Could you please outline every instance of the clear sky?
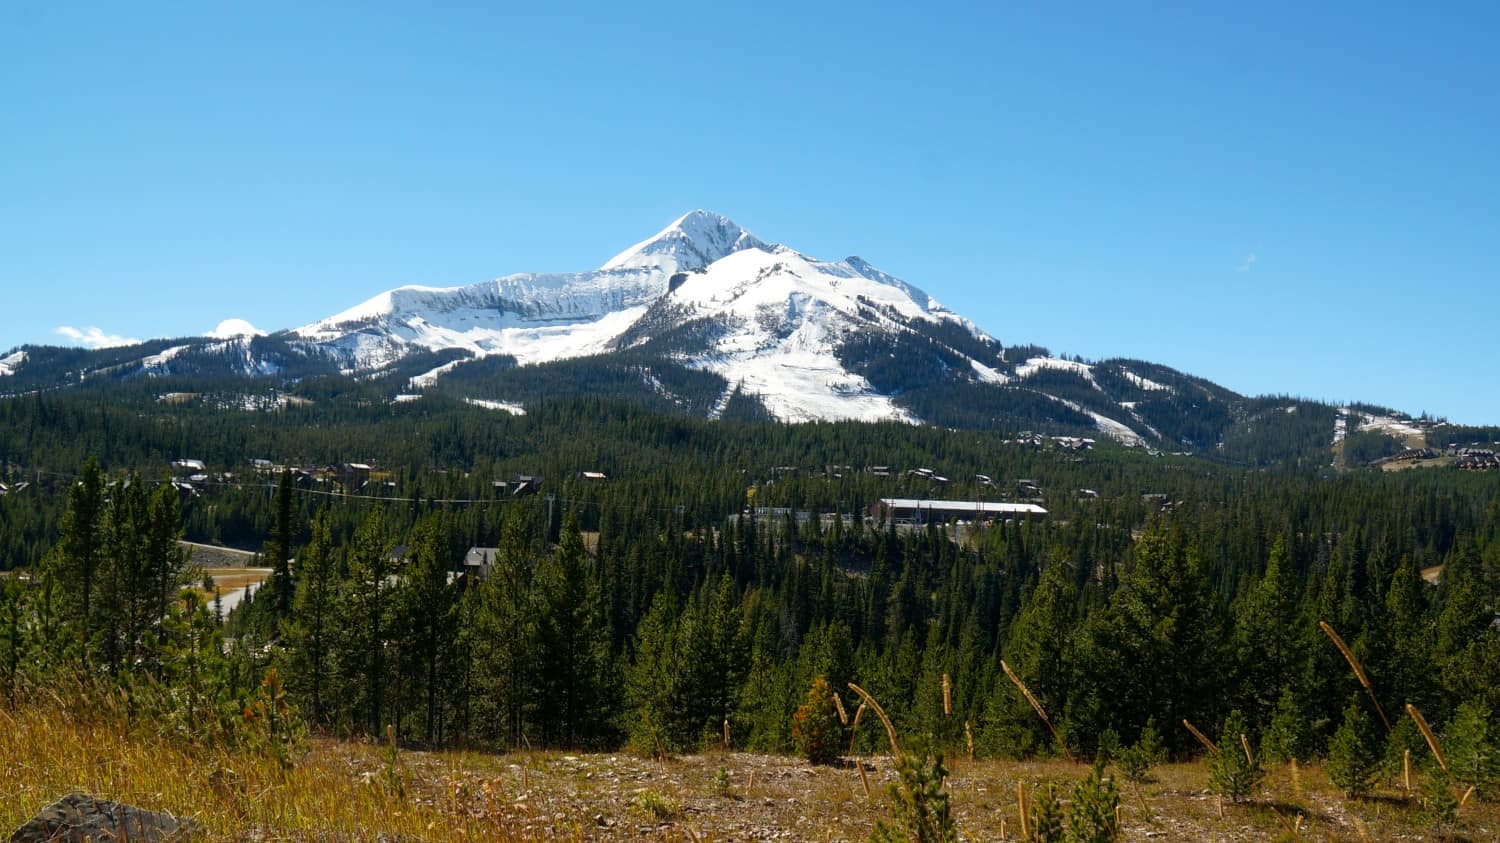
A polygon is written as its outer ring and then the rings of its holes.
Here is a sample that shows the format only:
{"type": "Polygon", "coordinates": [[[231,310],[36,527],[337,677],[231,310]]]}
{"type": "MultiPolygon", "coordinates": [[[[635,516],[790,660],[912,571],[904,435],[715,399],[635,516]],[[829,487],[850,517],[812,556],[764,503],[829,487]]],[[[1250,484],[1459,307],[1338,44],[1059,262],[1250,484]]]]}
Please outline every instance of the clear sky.
{"type": "Polygon", "coordinates": [[[0,350],[20,344],[202,334],[232,316],[270,330],[300,326],[400,284],[458,285],[517,271],[589,269],[694,207],[716,210],[765,238],[831,260],[854,254],[923,288],[1006,343],[1033,342],[1090,358],[1133,356],[1171,365],[1243,392],[1363,400],[1473,423],[1500,423],[1500,3],[1163,3],[798,3],[278,3],[0,3],[0,350]]]}

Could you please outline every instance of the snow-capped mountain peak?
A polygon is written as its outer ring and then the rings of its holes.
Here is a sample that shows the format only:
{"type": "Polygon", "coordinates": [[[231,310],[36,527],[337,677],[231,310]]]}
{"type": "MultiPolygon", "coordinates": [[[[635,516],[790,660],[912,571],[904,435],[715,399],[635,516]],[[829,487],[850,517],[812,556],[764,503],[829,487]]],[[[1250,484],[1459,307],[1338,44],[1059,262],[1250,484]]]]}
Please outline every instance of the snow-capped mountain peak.
{"type": "Polygon", "coordinates": [[[670,273],[700,270],[729,255],[745,249],[769,249],[768,245],[720,214],[699,209],[687,213],[653,236],[621,252],[602,266],[602,270],[640,269],[651,268],[670,273]]]}

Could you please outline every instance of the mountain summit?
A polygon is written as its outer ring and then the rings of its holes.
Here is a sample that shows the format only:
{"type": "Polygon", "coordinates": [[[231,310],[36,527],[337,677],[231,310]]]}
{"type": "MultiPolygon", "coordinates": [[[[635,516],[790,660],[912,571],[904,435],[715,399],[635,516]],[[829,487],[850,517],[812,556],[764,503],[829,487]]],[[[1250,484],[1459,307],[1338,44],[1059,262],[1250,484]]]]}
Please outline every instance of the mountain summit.
{"type": "Polygon", "coordinates": [[[653,268],[669,272],[701,270],[732,253],[745,249],[767,249],[765,244],[724,216],[700,209],[688,212],[652,237],[623,251],[602,266],[602,270],[653,268]]]}

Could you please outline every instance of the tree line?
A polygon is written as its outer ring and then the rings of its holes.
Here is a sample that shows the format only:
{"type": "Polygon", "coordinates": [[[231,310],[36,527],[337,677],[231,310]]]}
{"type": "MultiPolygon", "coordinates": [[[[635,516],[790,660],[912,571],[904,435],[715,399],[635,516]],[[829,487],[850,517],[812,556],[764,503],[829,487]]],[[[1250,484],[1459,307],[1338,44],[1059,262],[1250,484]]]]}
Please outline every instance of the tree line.
{"type": "MultiPolygon", "coordinates": [[[[866,488],[804,473],[758,486],[756,501],[793,504],[770,515],[745,506],[745,481],[712,467],[649,475],[567,503],[536,497],[472,507],[304,497],[285,479],[264,502],[264,556],[276,572],[254,600],[217,625],[210,591],[185,589],[188,563],[175,544],[186,517],[178,490],[83,464],[41,563],[5,580],[0,606],[0,660],[8,695],[25,694],[57,676],[185,689],[197,717],[237,712],[272,667],[309,725],[337,734],[382,735],[389,725],[403,741],[497,749],[550,746],[677,752],[724,744],[774,753],[792,749],[794,712],[818,678],[839,694],[854,680],[879,700],[903,732],[928,733],[947,751],[1010,757],[1094,754],[1156,735],[1171,755],[1197,751],[1184,719],[1212,733],[1237,722],[1268,758],[1343,754],[1351,741],[1374,758],[1422,740],[1398,715],[1412,703],[1440,730],[1500,708],[1500,505],[1493,482],[1453,473],[1408,477],[1248,472],[1186,462],[1060,462],[1052,452],[1051,477],[1130,475],[1121,492],[1061,506],[1050,520],[961,530],[838,517],[835,497],[866,488]],[[486,577],[461,569],[471,545],[494,547],[486,577]],[[1366,690],[1319,621],[1336,630],[1371,679],[1366,690]],[[1055,735],[1000,667],[1002,658],[1050,716],[1055,735]],[[1169,492],[1145,499],[1133,489],[1146,476],[1169,492]]],[[[878,749],[874,732],[856,736],[856,749],[878,749]]]]}

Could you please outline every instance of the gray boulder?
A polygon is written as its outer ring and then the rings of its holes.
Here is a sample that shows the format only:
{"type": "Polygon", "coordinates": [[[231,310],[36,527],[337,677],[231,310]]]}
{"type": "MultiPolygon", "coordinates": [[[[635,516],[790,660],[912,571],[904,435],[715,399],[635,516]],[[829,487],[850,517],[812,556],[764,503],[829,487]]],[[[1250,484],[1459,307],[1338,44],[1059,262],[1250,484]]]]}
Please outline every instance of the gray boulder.
{"type": "Polygon", "coordinates": [[[169,814],[95,798],[81,793],[72,793],[45,808],[15,831],[9,838],[10,843],[100,843],[104,841],[132,841],[136,843],[158,843],[190,840],[201,833],[201,827],[193,820],[177,818],[169,814]]]}

